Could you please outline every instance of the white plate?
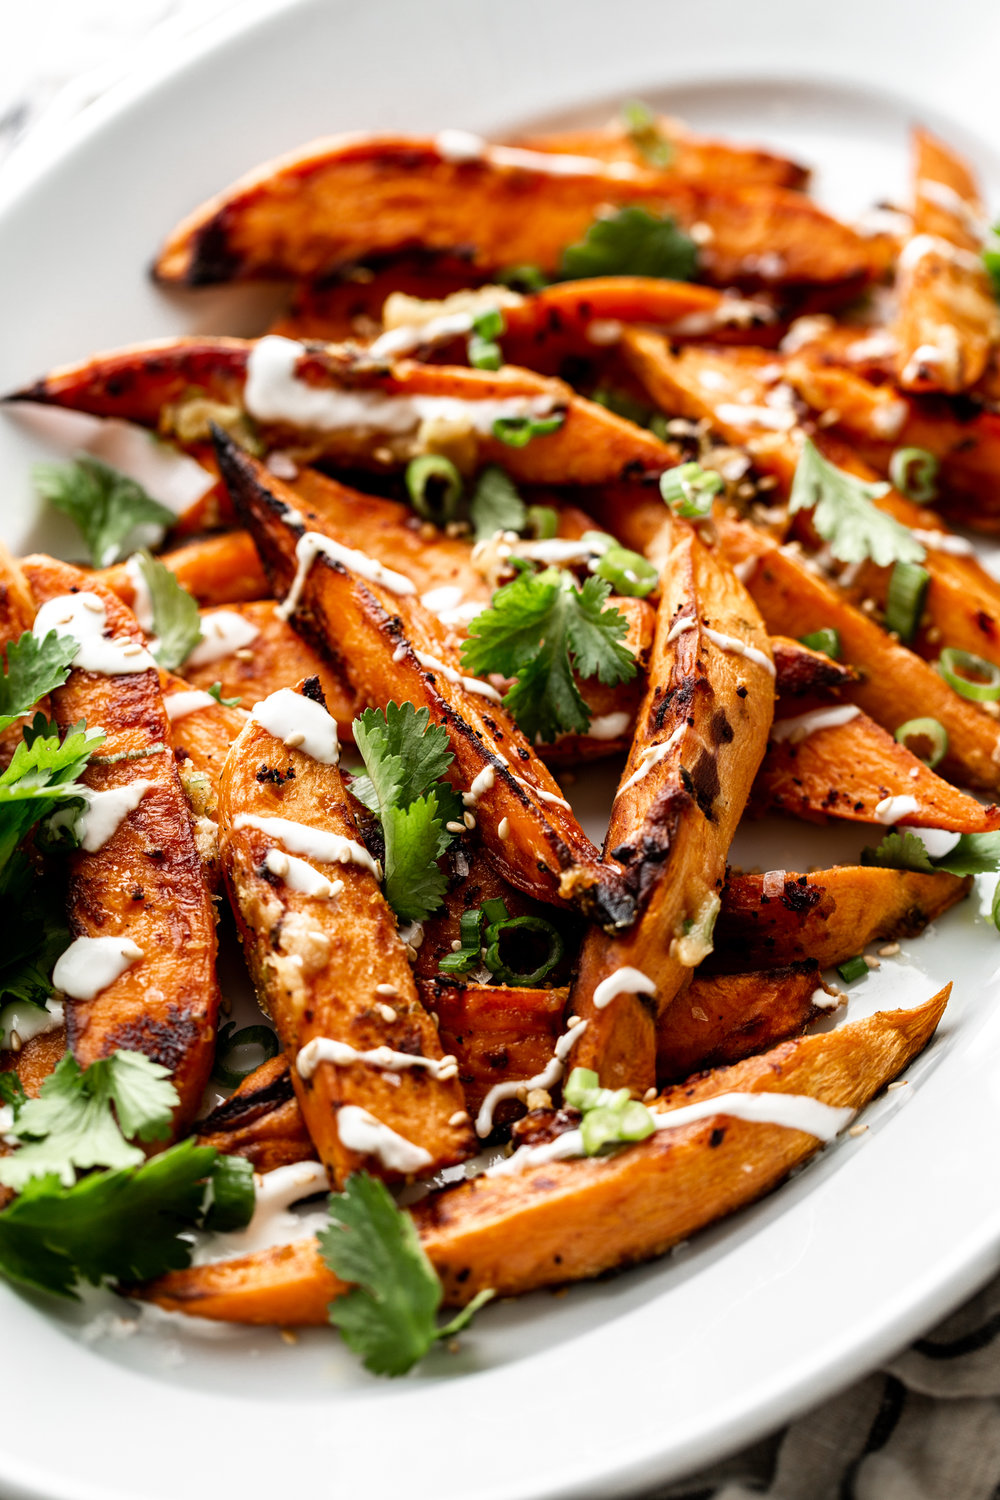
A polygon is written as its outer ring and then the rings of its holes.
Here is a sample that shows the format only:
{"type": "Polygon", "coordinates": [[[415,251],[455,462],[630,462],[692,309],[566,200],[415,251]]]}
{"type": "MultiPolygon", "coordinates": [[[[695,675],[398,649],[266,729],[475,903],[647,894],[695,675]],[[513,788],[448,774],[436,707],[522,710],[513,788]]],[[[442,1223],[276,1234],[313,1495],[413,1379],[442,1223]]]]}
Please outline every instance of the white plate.
{"type": "MultiPolygon", "coordinates": [[[[3,1332],[0,1487],[8,1500],[215,1500],[223,1489],[247,1500],[332,1492],[374,1500],[523,1500],[606,1494],[683,1472],[757,1436],[870,1368],[970,1293],[1000,1262],[1000,1016],[993,1007],[1000,943],[982,916],[982,891],[856,990],[850,1013],[921,999],[950,977],[957,990],[939,1037],[901,1089],[874,1106],[867,1135],[842,1140],[773,1197],[706,1234],[680,1255],[605,1282],[488,1309],[456,1357],[441,1351],[408,1379],[384,1384],[361,1373],[331,1334],[315,1333],[289,1348],[273,1333],[158,1329],[118,1341],[80,1342],[79,1318],[0,1286],[3,1332]]],[[[8,166],[0,217],[0,390],[101,347],[173,332],[254,330],[261,300],[242,291],[166,296],[143,279],[153,248],[181,214],[257,161],[330,129],[464,126],[488,132],[530,122],[600,117],[611,101],[638,93],[705,126],[789,148],[820,165],[820,192],[846,213],[905,190],[905,125],[920,115],[972,150],[995,203],[1000,203],[1000,162],[990,152],[1000,11],[976,0],[927,5],[911,0],[667,4],[662,0],[503,0],[366,0],[363,6],[323,2],[241,9],[181,58],[150,53],[147,66],[58,140],[39,138],[8,166]]],[[[39,523],[26,472],[33,451],[9,421],[0,421],[4,533],[16,547],[59,538],[39,523]]],[[[779,825],[755,839],[753,858],[792,869],[853,857],[865,836],[779,825]]]]}

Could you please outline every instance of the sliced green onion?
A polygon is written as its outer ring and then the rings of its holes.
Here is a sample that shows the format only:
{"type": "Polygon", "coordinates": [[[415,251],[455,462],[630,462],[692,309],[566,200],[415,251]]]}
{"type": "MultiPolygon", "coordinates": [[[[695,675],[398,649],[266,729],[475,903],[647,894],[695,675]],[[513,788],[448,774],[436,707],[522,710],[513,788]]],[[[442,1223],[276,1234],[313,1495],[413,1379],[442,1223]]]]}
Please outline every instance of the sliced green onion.
{"type": "Polygon", "coordinates": [[[596,573],[611,583],[617,594],[621,596],[645,597],[656,587],[659,575],[656,567],[640,554],[616,545],[603,554],[596,564],[596,573]]]}
{"type": "Polygon", "coordinates": [[[947,731],[939,721],[930,717],[923,717],[904,722],[895,732],[895,740],[909,750],[932,769],[939,764],[947,752],[949,741],[947,731]],[[927,748],[926,752],[921,748],[924,744],[927,748]]]}
{"type": "Polygon", "coordinates": [[[524,447],[533,439],[554,433],[562,427],[565,417],[562,412],[546,418],[537,418],[526,415],[496,418],[492,425],[492,436],[508,446],[518,448],[524,447]]]}
{"type": "Polygon", "coordinates": [[[799,639],[802,644],[810,649],[824,653],[833,660],[839,660],[840,652],[840,637],[837,629],[830,627],[825,627],[799,639]]]}
{"type": "Polygon", "coordinates": [[[660,475],[660,492],[665,503],[680,517],[687,519],[705,518],[711,512],[713,497],[722,491],[724,486],[721,476],[716,472],[703,469],[700,464],[692,461],[669,469],[660,475]]]}
{"type": "Polygon", "coordinates": [[[528,294],[539,292],[548,285],[548,279],[538,265],[523,263],[502,269],[494,275],[497,283],[528,294]]]}
{"type": "Polygon", "coordinates": [[[232,1155],[219,1155],[212,1168],[209,1180],[210,1188],[210,1203],[204,1218],[204,1228],[210,1231],[225,1233],[240,1230],[247,1226],[253,1215],[256,1199],[253,1165],[249,1159],[232,1155]]]}
{"type": "Polygon", "coordinates": [[[451,974],[464,974],[476,968],[480,960],[480,950],[478,945],[474,948],[461,948],[442,957],[439,962],[438,967],[440,972],[451,974]]]}
{"type": "Polygon", "coordinates": [[[483,961],[498,983],[520,987],[529,987],[542,984],[554,970],[564,954],[564,943],[558,931],[550,922],[536,916],[521,916],[492,923],[487,930],[485,938],[486,950],[483,961]],[[501,955],[501,945],[508,943],[515,932],[520,937],[529,933],[537,934],[547,942],[548,950],[540,964],[531,971],[519,971],[511,968],[501,955]]]}
{"type": "Polygon", "coordinates": [[[472,949],[478,952],[481,942],[481,934],[483,922],[483,914],[481,910],[476,909],[463,912],[460,919],[460,939],[463,948],[472,949]]]}
{"type": "Polygon", "coordinates": [[[506,330],[506,323],[502,310],[497,307],[490,307],[484,309],[474,317],[472,324],[472,331],[483,339],[494,340],[500,337],[506,330]]]}
{"type": "Polygon", "coordinates": [[[621,112],[627,135],[647,166],[659,169],[667,168],[674,154],[673,144],[661,131],[654,113],[643,100],[628,100],[622,106],[621,112]]]}
{"type": "Polygon", "coordinates": [[[991,702],[1000,700],[1000,668],[978,656],[957,648],[947,648],[941,652],[937,666],[939,673],[950,686],[964,698],[977,702],[991,702]]]}
{"type": "Polygon", "coordinates": [[[424,454],[413,459],[408,463],[405,473],[405,483],[414,509],[422,518],[440,526],[456,517],[463,492],[462,477],[455,465],[442,454],[424,454]]]}
{"type": "Polygon", "coordinates": [[[553,507],[538,505],[532,505],[527,509],[524,529],[533,537],[538,540],[547,540],[557,537],[559,518],[557,512],[553,507]]]}
{"type": "Polygon", "coordinates": [[[858,955],[849,959],[837,966],[837,971],[842,981],[846,983],[850,983],[868,974],[869,970],[864,956],[858,955]]]}
{"type": "Polygon", "coordinates": [[[230,1022],[221,1027],[218,1034],[213,1077],[225,1086],[236,1087],[257,1068],[277,1055],[280,1049],[279,1042],[275,1032],[265,1025],[251,1025],[236,1032],[234,1023],[230,1022]],[[236,1052],[249,1047],[259,1048],[263,1055],[243,1068],[234,1065],[236,1052]]]}
{"type": "Polygon", "coordinates": [[[488,926],[508,919],[509,915],[505,902],[502,898],[489,898],[482,903],[481,911],[484,922],[488,926]]]}
{"type": "Polygon", "coordinates": [[[496,307],[484,309],[472,322],[472,331],[467,344],[467,353],[470,364],[475,368],[487,370],[498,370],[503,362],[503,352],[497,340],[505,331],[506,325],[502,311],[496,307]]]}
{"type": "Polygon", "coordinates": [[[937,498],[937,478],[940,466],[937,457],[927,450],[916,447],[908,447],[895,450],[891,457],[889,465],[889,477],[894,487],[902,494],[916,503],[927,504],[937,498]]]}
{"type": "Polygon", "coordinates": [[[628,1097],[628,1091],[623,1089],[618,1093],[626,1095],[623,1100],[617,1100],[609,1106],[599,1106],[585,1113],[580,1125],[583,1146],[586,1157],[595,1156],[608,1144],[637,1142],[645,1139],[655,1131],[655,1121],[651,1112],[643,1104],[628,1097]]]}
{"type": "Polygon", "coordinates": [[[911,642],[919,625],[930,577],[929,572],[919,564],[906,562],[895,562],[890,576],[884,624],[887,631],[894,632],[905,645],[911,642]]]}

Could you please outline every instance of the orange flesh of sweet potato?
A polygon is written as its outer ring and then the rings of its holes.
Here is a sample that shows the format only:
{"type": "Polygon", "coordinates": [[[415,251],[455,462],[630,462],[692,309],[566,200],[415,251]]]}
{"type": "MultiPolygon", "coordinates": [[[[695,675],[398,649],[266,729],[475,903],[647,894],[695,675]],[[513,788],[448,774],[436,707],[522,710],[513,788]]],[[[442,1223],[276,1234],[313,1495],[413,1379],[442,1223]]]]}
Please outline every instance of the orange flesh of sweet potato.
{"type": "MultiPolygon", "coordinates": [[[[889,797],[912,797],[918,805],[899,819],[909,825],[973,833],[1000,829],[1000,807],[985,807],[941,778],[864,713],[846,723],[818,728],[802,739],[771,740],[755,782],[752,798],[758,810],[770,809],[806,819],[832,817],[866,823],[878,823],[877,806],[889,797]]],[[[782,719],[775,719],[775,730],[780,733],[782,719]]]]}
{"type": "Polygon", "coordinates": [[[226,1154],[243,1156],[251,1161],[256,1172],[264,1173],[286,1165],[315,1158],[315,1148],[307,1130],[293,1087],[287,1058],[280,1053],[256,1069],[244,1079],[228,1100],[216,1107],[200,1125],[197,1142],[226,1154]]]}
{"type": "MultiPolygon", "coordinates": [[[[160,553],[158,558],[202,607],[228,605],[262,599],[268,595],[268,584],[252,539],[246,531],[233,530],[220,535],[201,538],[179,548],[160,553]]],[[[130,609],[135,605],[134,579],[124,563],[97,572],[97,578],[120,597],[130,609]]]]}
{"type": "Polygon", "coordinates": [[[754,605],[722,557],[707,548],[689,525],[667,518],[657,546],[662,592],[647,693],[612,813],[605,849],[635,886],[641,912],[636,922],[624,935],[612,937],[593,928],[585,937],[571,1003],[573,1013],[589,1023],[571,1053],[570,1066],[593,1067],[606,1087],[630,1086],[642,1092],[654,1083],[657,1017],[663,1018],[703,954],[686,936],[687,926],[704,921],[724,882],[726,855],[766,743],[773,710],[773,676],[759,663],[712,640],[707,629],[744,643],[770,661],[767,638],[754,605]],[[597,988],[621,968],[635,968],[655,985],[655,996],[625,992],[599,1006],[597,988]],[[671,750],[658,753],[654,747],[671,741],[671,750]]]}
{"type": "MultiPolygon", "coordinates": [[[[413,1212],[424,1246],[444,1284],[446,1302],[461,1305],[486,1286],[505,1296],[586,1277],[655,1256],[707,1225],[768,1192],[820,1147],[815,1137],[793,1129],[741,1120],[720,1113],[674,1131],[662,1131],[598,1164],[584,1160],[556,1161],[508,1175],[482,1177],[430,1195],[413,1212]]],[[[827,1033],[785,1042],[767,1052],[668,1091],[655,1106],[660,1112],[727,1092],[776,1092],[811,1096],[834,1107],[862,1108],[928,1044],[947,1003],[950,985],[917,1009],[882,1013],[827,1033]]],[[[143,1288],[141,1295],[169,1310],[245,1323],[324,1324],[329,1301],[345,1288],[322,1264],[314,1238],[255,1254],[169,1274],[143,1288]]]]}
{"type": "MultiPolygon", "coordinates": [[[[6,648],[9,644],[17,642],[25,631],[30,631],[35,615],[35,602],[20,566],[11,555],[5,545],[0,540],[0,670],[4,669],[6,662],[6,648]]],[[[22,739],[24,725],[29,719],[16,721],[0,734],[0,768],[5,767],[22,739]]],[[[47,700],[42,700],[38,706],[39,711],[47,709],[47,700]]]]}
{"type": "Polygon", "coordinates": [[[604,205],[642,204],[654,213],[671,215],[683,226],[706,222],[713,232],[700,256],[703,275],[721,285],[769,280],[777,284],[864,282],[885,268],[885,247],[836,222],[799,193],[767,183],[734,184],[684,180],[670,174],[595,162],[593,169],[567,175],[546,170],[546,154],[505,166],[491,147],[478,159],[447,160],[434,140],[385,136],[361,137],[328,137],[263,167],[197,209],[175,229],[154,267],[160,280],[191,285],[265,276],[315,279],[348,262],[420,248],[437,254],[469,246],[472,265],[483,272],[518,263],[538,264],[544,272],[557,269],[565,247],[581,238],[604,205]],[[760,246],[767,245],[774,259],[761,264],[760,246]]]}
{"type": "Polygon", "coordinates": [[[835,966],[875,942],[913,937],[968,893],[972,881],[941,872],[926,873],[861,866],[840,866],[810,874],[785,873],[780,896],[765,895],[763,875],[732,875],[727,885],[715,935],[715,947],[704,966],[714,972],[734,972],[750,965],[763,968],[814,958],[823,969],[835,966]]]}
{"type": "Polygon", "coordinates": [[[914,239],[905,246],[897,266],[898,309],[895,332],[898,343],[897,378],[903,389],[957,393],[975,384],[983,374],[1000,332],[1000,318],[990,280],[980,255],[986,212],[968,165],[940,141],[921,130],[914,131],[914,239]]]}
{"type": "Polygon", "coordinates": [[[243,816],[289,820],[361,843],[337,767],[321,763],[299,749],[289,749],[251,718],[226,760],[220,794],[220,856],[247,961],[264,1008],[272,1015],[292,1070],[292,1081],[317,1152],[335,1183],[342,1184],[352,1171],[367,1168],[384,1175],[397,1175],[382,1158],[353,1150],[341,1140],[338,1122],[342,1107],[359,1106],[427,1155],[421,1171],[435,1171],[459,1160],[471,1149],[472,1139],[458,1076],[437,1077],[437,1069],[414,1066],[392,1071],[360,1059],[346,1064],[321,1061],[310,1078],[300,1074],[296,1062],[300,1049],[317,1038],[331,1038],[363,1052],[382,1046],[441,1062],[443,1053],[435,1026],[419,1000],[395,919],[372,872],[357,863],[314,864],[329,880],[343,883],[340,892],[328,897],[309,895],[270,875],[264,864],[270,850],[282,848],[275,833],[239,825],[243,816]]]}
{"type": "Polygon", "coordinates": [[[815,696],[823,697],[837,696],[839,690],[857,680],[857,672],[848,664],[833,660],[824,653],[805,646],[799,640],[774,634],[770,641],[776,674],[776,693],[779,700],[815,696]]]}
{"type": "MultiPolygon", "coordinates": [[[[170,1070],[181,1100],[175,1111],[175,1128],[180,1129],[197,1111],[212,1067],[219,994],[215,970],[215,913],[202,872],[188,805],[179,781],[170,744],[170,729],[155,669],[116,677],[75,669],[52,698],[55,717],[64,727],[84,720],[103,729],[107,737],[82,777],[94,790],[106,790],[144,779],[153,784],[105,845],[93,854],[81,850],[69,857],[69,919],[74,936],[129,938],[144,955],[92,1000],[71,1000],[66,1008],[69,1045],[82,1067],[121,1048],[141,1051],[170,1070]],[[106,763],[108,757],[132,754],[142,757],[106,763]]],[[[31,557],[23,566],[38,603],[79,590],[91,590],[103,601],[110,633],[141,644],[143,634],[121,600],[80,570],[45,557],[31,557]]]]}
{"type": "MultiPolygon", "coordinates": [[[[740,185],[749,182],[802,189],[808,183],[809,171],[799,164],[760,148],[737,145],[692,134],[681,121],[665,116],[656,116],[655,128],[669,144],[670,156],[666,166],[653,169],[670,176],[740,185]]],[[[626,161],[642,167],[649,165],[621,120],[614,120],[604,127],[547,133],[519,139],[517,144],[532,150],[589,157],[605,161],[626,161]]]]}
{"type": "MultiPolygon", "coordinates": [[[[320,555],[309,571],[296,619],[306,625],[344,669],[360,699],[380,707],[393,700],[428,707],[431,720],[447,727],[455,759],[447,775],[461,795],[488,766],[494,771],[494,784],[477,803],[476,814],[481,837],[507,880],[530,895],[547,902],[577,904],[614,925],[629,920],[634,907],[615,872],[605,866],[564,800],[557,784],[503,708],[450,676],[461,672],[459,661],[439,621],[410,595],[394,593],[352,574],[340,564],[320,555]],[[417,651],[445,664],[447,673],[418,662],[417,651]]],[[[258,464],[230,446],[222,448],[222,463],[233,497],[255,537],[278,594],[286,595],[292,577],[298,528],[284,520],[296,497],[258,464]]]]}

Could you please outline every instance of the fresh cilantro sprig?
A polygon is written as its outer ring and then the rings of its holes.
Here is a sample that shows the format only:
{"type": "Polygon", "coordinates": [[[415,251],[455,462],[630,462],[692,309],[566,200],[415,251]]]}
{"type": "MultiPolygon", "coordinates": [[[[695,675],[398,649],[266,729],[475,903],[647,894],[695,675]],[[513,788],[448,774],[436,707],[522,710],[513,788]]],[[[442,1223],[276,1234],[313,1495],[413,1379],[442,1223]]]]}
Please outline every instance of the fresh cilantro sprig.
{"type": "Polygon", "coordinates": [[[503,702],[529,739],[550,741],[566,731],[586,732],[592,718],[575,679],[595,677],[610,685],[630,680],[637,670],[633,655],[622,642],[628,623],[618,610],[604,607],[612,588],[605,580],[593,575],[578,588],[571,575],[553,567],[536,574],[524,572],[494,593],[490,607],[472,620],[462,651],[463,665],[477,677],[497,673],[516,679],[503,702]]]}
{"type": "Polygon", "coordinates": [[[669,216],[659,217],[638,206],[626,206],[615,213],[595,219],[580,242],[570,245],[564,250],[560,270],[564,280],[620,275],[631,275],[685,281],[693,279],[698,269],[698,253],[696,245],[669,216]]]}
{"type": "Polygon", "coordinates": [[[5,939],[0,954],[0,1010],[11,1002],[24,1002],[43,1007],[52,990],[51,975],[56,961],[70,940],[60,893],[54,882],[40,879],[23,851],[18,850],[0,872],[0,908],[4,916],[5,939]]]}
{"type": "Polygon", "coordinates": [[[622,105],[621,114],[627,136],[645,164],[661,171],[669,166],[674,154],[674,145],[661,129],[654,113],[644,101],[635,99],[627,101],[622,105]]]}
{"type": "Polygon", "coordinates": [[[808,437],[804,442],[792,485],[789,504],[790,511],[812,510],[812,524],[822,539],[827,542],[834,557],[845,563],[857,563],[870,559],[880,566],[888,566],[896,562],[918,563],[925,557],[925,549],[909,529],[890,515],[878,509],[872,502],[888,493],[890,486],[885,483],[868,483],[838,468],[823,457],[808,437]]]}
{"type": "Polygon", "coordinates": [[[975,875],[1000,872],[1000,831],[961,835],[956,845],[947,854],[932,859],[917,830],[897,829],[887,834],[877,847],[866,847],[860,856],[863,864],[928,873],[943,871],[959,876],[975,875]]]}
{"type": "Polygon", "coordinates": [[[991,226],[990,239],[982,253],[983,263],[991,282],[995,298],[1000,302],[1000,223],[991,226]]]}
{"type": "Polygon", "coordinates": [[[19,1149],[0,1160],[0,1183],[21,1192],[31,1179],[54,1174],[65,1187],[73,1186],[76,1171],[100,1167],[119,1169],[139,1164],[145,1155],[131,1138],[147,1142],[167,1137],[173,1109],[180,1100],[168,1070],[139,1052],[124,1050],[94,1062],[84,1071],[71,1054],[66,1054],[42,1084],[38,1097],[24,1104],[10,1133],[19,1143],[19,1149]]]}
{"type": "Polygon", "coordinates": [[[203,637],[200,611],[196,600],[178,581],[174,574],[145,549],[141,549],[136,556],[150,596],[155,640],[152,653],[160,666],[169,671],[177,670],[203,637]]]}
{"type": "Polygon", "coordinates": [[[582,1113],[580,1128],[585,1154],[593,1157],[608,1145],[637,1142],[647,1138],[655,1129],[655,1120],[650,1110],[632,1098],[628,1088],[613,1090],[600,1087],[597,1072],[579,1067],[572,1070],[564,1088],[564,1102],[582,1113]]]}
{"type": "Polygon", "coordinates": [[[223,706],[230,708],[235,708],[239,707],[242,701],[241,696],[229,697],[224,697],[222,691],[222,686],[221,681],[216,681],[207,690],[208,694],[223,706]]]}
{"type": "Polygon", "coordinates": [[[351,790],[381,821],[385,845],[384,888],[387,900],[402,921],[421,921],[440,906],[448,881],[437,862],[452,840],[445,825],[462,817],[462,804],[453,789],[441,779],[453,759],[446,728],[429,723],[429,709],[390,702],[384,710],[367,709],[353,724],[354,738],[368,775],[354,779],[351,790]]]}
{"type": "Polygon", "coordinates": [[[323,1260],[334,1274],[355,1285],[352,1290],[331,1302],[327,1315],[351,1349],[362,1357],[365,1367],[376,1375],[401,1376],[426,1355],[436,1341],[451,1338],[467,1326],[480,1307],[493,1296],[492,1290],[483,1290],[449,1323],[438,1327],[437,1316],[443,1297],[442,1285],[421,1244],[411,1216],[397,1207],[384,1184],[364,1172],[350,1175],[343,1192],[330,1195],[330,1224],[317,1235],[323,1260]]]}
{"type": "Polygon", "coordinates": [[[487,540],[499,531],[514,531],[520,533],[527,524],[527,508],[512,480],[503,469],[496,465],[488,465],[478,475],[469,503],[469,513],[476,541],[487,540]]]}
{"type": "Polygon", "coordinates": [[[80,797],[78,780],[94,749],[106,739],[102,730],[89,730],[82,724],[75,726],[61,739],[57,725],[46,720],[44,715],[37,713],[31,725],[27,726],[10,762],[0,776],[0,870],[5,865],[31,827],[60,807],[80,797]]]}
{"type": "Polygon", "coordinates": [[[17,642],[11,641],[6,648],[3,674],[0,678],[0,733],[18,719],[26,716],[40,699],[64,683],[79,646],[74,638],[50,631],[43,640],[36,639],[31,632],[25,631],[17,642]]]}
{"type": "Polygon", "coordinates": [[[136,481],[96,458],[83,456],[71,462],[60,464],[36,464],[33,469],[33,479],[41,497],[71,518],[83,537],[95,567],[108,567],[118,559],[123,543],[137,528],[153,527],[157,540],[176,518],[169,509],[151,498],[136,481]]]}

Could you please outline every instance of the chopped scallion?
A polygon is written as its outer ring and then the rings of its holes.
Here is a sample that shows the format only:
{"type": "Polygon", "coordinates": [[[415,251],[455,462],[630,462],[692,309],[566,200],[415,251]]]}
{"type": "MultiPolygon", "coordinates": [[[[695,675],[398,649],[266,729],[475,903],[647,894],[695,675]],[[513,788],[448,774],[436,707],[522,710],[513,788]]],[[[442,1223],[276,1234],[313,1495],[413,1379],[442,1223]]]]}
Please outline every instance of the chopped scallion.
{"type": "Polygon", "coordinates": [[[938,765],[947,752],[949,741],[947,731],[939,721],[930,717],[924,717],[907,721],[895,731],[895,739],[913,754],[923,761],[932,769],[938,765]]]}
{"type": "Polygon", "coordinates": [[[556,537],[558,530],[559,517],[554,507],[539,505],[532,505],[527,508],[525,523],[525,531],[536,540],[549,540],[556,537]]]}
{"type": "Polygon", "coordinates": [[[484,960],[487,968],[499,983],[520,987],[530,987],[544,983],[563,957],[564,945],[560,934],[550,922],[536,916],[520,916],[491,923],[486,932],[485,939],[486,950],[484,960]],[[547,951],[534,969],[521,971],[513,969],[501,955],[501,947],[505,946],[515,933],[519,952],[523,951],[522,939],[529,934],[535,934],[547,944],[547,951]]]}
{"type": "Polygon", "coordinates": [[[864,955],[856,955],[837,966],[837,971],[842,981],[846,983],[850,983],[867,975],[869,971],[864,955]]]}
{"type": "Polygon", "coordinates": [[[992,702],[1000,700],[1000,668],[978,656],[957,648],[947,648],[942,651],[937,665],[939,673],[949,685],[965,699],[976,702],[992,702]]]}
{"type": "Polygon", "coordinates": [[[665,136],[660,128],[654,113],[643,100],[629,100],[623,104],[621,112],[627,135],[646,165],[661,170],[669,166],[674,150],[672,142],[665,136]]]}
{"type": "Polygon", "coordinates": [[[487,308],[473,320],[472,331],[467,344],[467,353],[470,364],[475,368],[486,370],[498,370],[503,362],[503,352],[497,340],[505,330],[505,321],[502,311],[498,308],[487,308]]]}
{"type": "Polygon", "coordinates": [[[518,448],[524,447],[535,438],[553,434],[562,427],[565,417],[563,413],[557,413],[550,417],[536,418],[528,415],[496,418],[492,425],[492,436],[508,446],[518,448]]]}
{"type": "Polygon", "coordinates": [[[460,939],[463,948],[470,948],[478,951],[480,945],[483,920],[483,912],[479,909],[462,912],[460,920],[460,939]]]}
{"type": "Polygon", "coordinates": [[[703,469],[698,463],[692,461],[669,469],[660,476],[660,492],[665,503],[680,517],[687,519],[700,519],[709,515],[712,508],[713,497],[723,490],[723,480],[717,472],[703,469]]]}
{"type": "Polygon", "coordinates": [[[935,455],[928,451],[917,447],[905,447],[894,451],[890,459],[889,474],[892,483],[899,492],[916,503],[925,504],[932,502],[937,496],[937,481],[939,462],[935,455]]]}
{"type": "Polygon", "coordinates": [[[220,1028],[218,1035],[213,1077],[226,1087],[236,1087],[251,1073],[278,1054],[280,1047],[276,1033],[264,1025],[251,1025],[236,1032],[234,1023],[230,1022],[220,1028]],[[244,1066],[239,1066],[236,1062],[235,1054],[245,1048],[257,1047],[262,1055],[244,1066]]]}
{"type": "Polygon", "coordinates": [[[466,974],[478,966],[481,951],[477,948],[462,948],[446,955],[440,959],[438,967],[440,972],[448,974],[466,974]]]}
{"type": "Polygon", "coordinates": [[[425,454],[412,459],[408,464],[405,473],[405,482],[414,510],[424,519],[440,527],[456,517],[463,492],[463,481],[458,469],[449,459],[439,454],[425,454]]]}
{"type": "Polygon", "coordinates": [[[840,652],[840,641],[839,632],[834,627],[825,627],[800,638],[800,643],[812,650],[821,652],[834,660],[839,660],[840,652]]]}
{"type": "Polygon", "coordinates": [[[896,634],[905,645],[911,642],[919,625],[930,577],[929,572],[919,564],[897,561],[893,566],[888,587],[885,620],[885,629],[896,634]]]}
{"type": "Polygon", "coordinates": [[[482,903],[481,910],[484,922],[489,925],[508,919],[509,915],[505,902],[502,898],[489,898],[482,903]]]}
{"type": "Polygon", "coordinates": [[[659,575],[656,567],[640,554],[615,545],[602,555],[596,566],[596,573],[610,582],[615,592],[621,596],[645,597],[656,587],[659,575]]]}

